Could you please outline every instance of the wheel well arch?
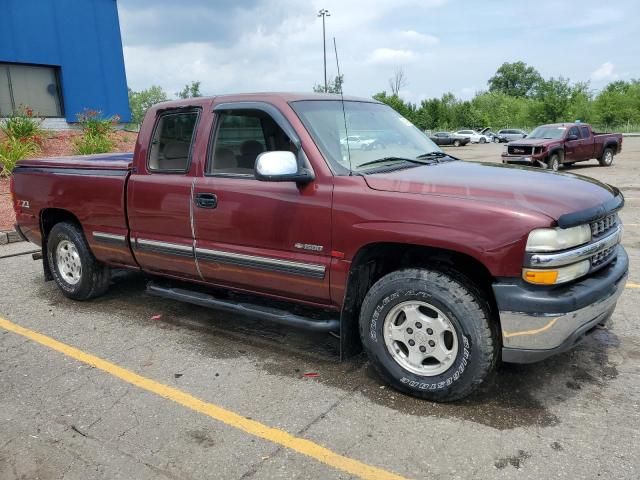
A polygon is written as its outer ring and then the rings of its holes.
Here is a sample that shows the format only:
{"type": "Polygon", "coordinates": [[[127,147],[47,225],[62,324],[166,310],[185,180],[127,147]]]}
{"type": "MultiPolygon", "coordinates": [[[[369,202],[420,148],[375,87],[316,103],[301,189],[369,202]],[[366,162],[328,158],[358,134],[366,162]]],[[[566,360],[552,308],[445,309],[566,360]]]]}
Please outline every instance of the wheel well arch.
{"type": "Polygon", "coordinates": [[[51,230],[57,223],[64,222],[68,222],[76,224],[82,229],[82,224],[74,214],[67,210],[56,208],[47,208],[41,210],[39,219],[41,234],[41,242],[42,256],[44,276],[46,281],[54,280],[49,263],[47,251],[47,239],[51,230]]]}
{"type": "Polygon", "coordinates": [[[605,150],[609,148],[613,150],[614,154],[617,152],[618,148],[618,143],[615,141],[610,141],[606,143],[605,144],[603,148],[603,154],[605,150]]]}
{"type": "Polygon", "coordinates": [[[387,274],[400,269],[420,267],[443,271],[455,277],[470,287],[476,289],[485,302],[493,317],[498,321],[498,311],[492,287],[494,278],[484,264],[470,255],[454,250],[411,244],[383,242],[363,245],[353,258],[349,271],[341,315],[341,352],[343,358],[359,352],[361,348],[358,327],[361,304],[370,288],[381,278],[387,274]]]}
{"type": "Polygon", "coordinates": [[[552,155],[557,154],[560,156],[559,160],[561,163],[564,159],[565,154],[564,149],[563,147],[556,147],[549,150],[547,156],[547,160],[549,160],[550,159],[552,155]]]}
{"type": "Polygon", "coordinates": [[[55,224],[62,222],[70,222],[81,226],[81,223],[73,213],[65,209],[53,208],[45,208],[40,213],[40,226],[43,239],[43,244],[45,239],[55,224]]]}

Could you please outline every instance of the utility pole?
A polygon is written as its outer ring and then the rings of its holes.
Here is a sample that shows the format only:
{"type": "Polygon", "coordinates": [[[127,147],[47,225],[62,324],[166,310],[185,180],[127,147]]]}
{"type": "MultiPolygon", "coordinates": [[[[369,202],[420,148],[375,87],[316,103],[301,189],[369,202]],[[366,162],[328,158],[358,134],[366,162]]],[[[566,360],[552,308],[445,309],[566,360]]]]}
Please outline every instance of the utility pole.
{"type": "Polygon", "coordinates": [[[326,59],[326,48],[325,25],[325,17],[331,15],[327,9],[321,9],[318,13],[318,17],[322,17],[323,35],[323,48],[324,70],[324,82],[325,94],[328,90],[327,76],[326,59]]]}

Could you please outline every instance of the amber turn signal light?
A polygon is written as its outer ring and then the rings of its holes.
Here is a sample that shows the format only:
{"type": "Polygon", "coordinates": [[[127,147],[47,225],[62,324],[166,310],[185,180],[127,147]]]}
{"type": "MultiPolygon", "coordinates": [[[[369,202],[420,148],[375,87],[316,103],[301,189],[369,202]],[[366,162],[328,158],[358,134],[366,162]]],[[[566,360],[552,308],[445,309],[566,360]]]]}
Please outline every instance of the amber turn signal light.
{"type": "Polygon", "coordinates": [[[523,279],[528,282],[534,284],[547,285],[551,285],[555,284],[558,278],[558,270],[537,270],[523,269],[523,279]]]}

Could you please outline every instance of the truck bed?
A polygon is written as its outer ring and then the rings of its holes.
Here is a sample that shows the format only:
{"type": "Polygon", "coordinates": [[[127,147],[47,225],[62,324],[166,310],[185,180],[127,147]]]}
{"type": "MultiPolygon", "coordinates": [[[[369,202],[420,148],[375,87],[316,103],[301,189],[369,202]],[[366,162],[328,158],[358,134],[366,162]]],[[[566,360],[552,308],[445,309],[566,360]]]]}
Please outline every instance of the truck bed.
{"type": "Polygon", "coordinates": [[[64,211],[69,218],[63,218],[81,225],[87,240],[96,257],[100,260],[127,266],[136,265],[128,245],[128,229],[126,217],[126,188],[133,161],[133,153],[111,153],[105,154],[28,159],[20,162],[13,172],[12,181],[16,204],[16,219],[24,236],[34,243],[41,245],[43,241],[40,222],[54,221],[64,211]],[[118,246],[107,241],[116,238],[123,239],[118,246]]]}

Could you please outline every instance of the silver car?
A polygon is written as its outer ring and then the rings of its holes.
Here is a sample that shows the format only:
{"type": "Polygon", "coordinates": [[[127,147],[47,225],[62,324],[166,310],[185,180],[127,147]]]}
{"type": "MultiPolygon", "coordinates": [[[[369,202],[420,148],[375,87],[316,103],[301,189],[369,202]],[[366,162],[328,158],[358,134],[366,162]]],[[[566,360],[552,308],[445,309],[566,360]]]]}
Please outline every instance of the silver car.
{"type": "Polygon", "coordinates": [[[519,140],[527,136],[527,132],[519,129],[504,129],[498,131],[497,136],[500,142],[509,142],[515,140],[519,140]]]}

